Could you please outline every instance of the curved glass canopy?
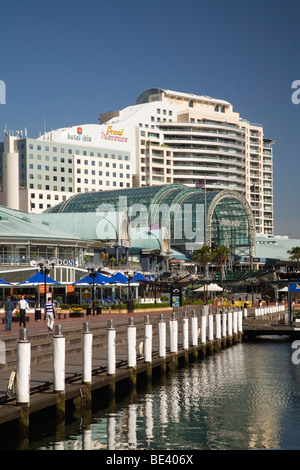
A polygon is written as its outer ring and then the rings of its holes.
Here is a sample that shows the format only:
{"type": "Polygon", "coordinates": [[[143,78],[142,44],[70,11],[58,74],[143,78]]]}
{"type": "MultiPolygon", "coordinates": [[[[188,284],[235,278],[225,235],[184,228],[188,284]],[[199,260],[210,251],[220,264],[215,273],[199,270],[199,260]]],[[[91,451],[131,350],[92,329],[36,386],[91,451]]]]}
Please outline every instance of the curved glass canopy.
{"type": "MultiPolygon", "coordinates": [[[[148,234],[153,230],[160,230],[160,237],[169,237],[171,247],[185,251],[191,251],[198,248],[204,243],[214,247],[221,245],[230,246],[232,255],[244,253],[250,254],[255,242],[255,227],[252,212],[246,199],[237,192],[227,190],[216,192],[209,192],[202,189],[190,188],[182,184],[171,184],[167,185],[134,188],[78,194],[43,213],[44,218],[56,215],[60,220],[59,224],[69,224],[72,219],[76,229],[76,233],[83,238],[87,238],[87,233],[96,233],[95,238],[102,239],[108,239],[107,226],[99,224],[99,215],[106,207],[107,213],[104,219],[108,220],[107,214],[114,212],[116,217],[110,218],[111,238],[120,239],[120,215],[126,213],[127,223],[133,228],[132,233],[136,233],[137,228],[142,228],[148,234]],[[89,223],[89,232],[85,227],[86,223],[79,223],[80,219],[89,223]],[[93,224],[98,227],[93,230],[93,224]]],[[[138,236],[130,246],[139,246],[138,236]]]]}

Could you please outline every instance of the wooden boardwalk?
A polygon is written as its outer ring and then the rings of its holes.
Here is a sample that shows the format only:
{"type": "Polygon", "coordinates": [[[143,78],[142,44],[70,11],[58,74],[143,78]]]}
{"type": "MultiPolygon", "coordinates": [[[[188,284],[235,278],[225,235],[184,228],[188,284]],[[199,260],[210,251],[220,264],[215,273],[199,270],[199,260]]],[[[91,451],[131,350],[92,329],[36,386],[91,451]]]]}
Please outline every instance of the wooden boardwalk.
{"type": "MultiPolygon", "coordinates": [[[[131,389],[140,381],[151,381],[154,374],[165,375],[168,369],[172,369],[181,363],[186,364],[202,357],[238,343],[245,337],[251,338],[258,335],[288,335],[292,338],[300,338],[300,331],[295,330],[295,325],[290,327],[282,324],[282,313],[255,317],[253,311],[249,311],[249,316],[243,319],[243,333],[236,334],[201,343],[199,337],[198,346],[189,346],[188,350],[184,350],[182,346],[182,313],[176,316],[178,323],[178,350],[176,354],[170,352],[169,330],[167,326],[167,354],[165,358],[158,358],[158,330],[157,326],[161,312],[149,313],[150,321],[153,326],[152,363],[145,363],[143,355],[139,353],[139,349],[144,339],[145,314],[133,316],[137,332],[137,364],[134,371],[127,366],[127,354],[126,335],[128,320],[132,315],[122,315],[102,316],[59,321],[63,326],[63,333],[66,339],[65,377],[66,383],[63,397],[64,403],[70,400],[75,401],[90,400],[93,393],[102,389],[105,393],[105,397],[115,399],[115,392],[118,387],[131,389]],[[82,383],[82,354],[83,332],[82,326],[85,321],[89,322],[90,330],[93,335],[93,345],[92,364],[93,376],[91,386],[82,383]],[[117,369],[115,376],[108,376],[106,371],[107,361],[107,319],[113,319],[116,330],[116,359],[117,369]]],[[[61,398],[53,389],[53,369],[52,334],[45,331],[45,326],[44,322],[28,325],[28,335],[32,351],[32,360],[30,382],[30,403],[25,412],[23,406],[17,406],[15,396],[7,397],[7,387],[11,371],[15,369],[16,344],[18,340],[19,328],[15,326],[11,332],[0,331],[0,339],[7,347],[7,364],[0,364],[0,425],[14,421],[22,424],[24,416],[52,407],[58,408],[61,398]]],[[[165,311],[163,320],[167,323],[171,318],[171,311],[165,311]]]]}
{"type": "MultiPolygon", "coordinates": [[[[65,377],[66,382],[64,396],[64,401],[75,400],[81,401],[83,396],[91,394],[95,391],[101,389],[106,390],[106,396],[110,396],[119,384],[122,388],[127,386],[131,387],[133,382],[149,380],[155,372],[165,374],[167,370],[178,366],[180,362],[188,363],[203,355],[210,354],[240,341],[242,336],[227,337],[220,340],[207,341],[205,344],[199,343],[197,347],[191,345],[187,351],[182,348],[182,323],[181,318],[176,318],[178,322],[178,350],[176,354],[170,352],[169,343],[169,330],[166,324],[167,336],[166,340],[167,348],[166,358],[158,358],[158,344],[157,323],[160,315],[150,315],[150,319],[153,326],[152,357],[152,364],[145,363],[143,355],[139,353],[139,348],[144,339],[144,314],[138,318],[134,316],[134,324],[137,330],[137,365],[134,371],[127,366],[127,356],[126,333],[128,319],[115,318],[116,322],[116,358],[117,370],[114,376],[108,376],[106,372],[107,360],[106,338],[107,332],[106,319],[99,319],[100,324],[96,321],[91,320],[90,330],[93,335],[93,349],[92,362],[93,376],[91,386],[87,388],[82,381],[82,326],[66,326],[63,330],[69,348],[66,348],[65,377]]],[[[53,357],[49,349],[52,345],[52,334],[41,331],[29,334],[29,340],[34,351],[33,358],[40,353],[40,361],[34,360],[31,367],[30,386],[31,393],[29,406],[27,410],[29,414],[35,413],[49,407],[58,407],[59,395],[53,391],[53,357]]],[[[4,366],[0,370],[0,404],[0,425],[15,420],[21,420],[24,413],[24,407],[16,404],[15,395],[8,400],[7,393],[7,386],[12,368],[4,366]]],[[[167,324],[170,319],[170,312],[166,312],[163,319],[167,324]]],[[[11,340],[17,342],[16,333],[11,340]]]]}

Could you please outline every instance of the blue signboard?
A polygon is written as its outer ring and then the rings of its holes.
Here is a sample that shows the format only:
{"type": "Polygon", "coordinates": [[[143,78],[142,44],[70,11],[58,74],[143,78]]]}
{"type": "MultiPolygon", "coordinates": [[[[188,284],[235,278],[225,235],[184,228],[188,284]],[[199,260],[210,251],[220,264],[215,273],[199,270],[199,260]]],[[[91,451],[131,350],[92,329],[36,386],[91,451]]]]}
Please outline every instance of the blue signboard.
{"type": "Polygon", "coordinates": [[[298,283],[289,283],[289,291],[291,292],[295,292],[299,291],[300,293],[300,282],[298,283]]]}

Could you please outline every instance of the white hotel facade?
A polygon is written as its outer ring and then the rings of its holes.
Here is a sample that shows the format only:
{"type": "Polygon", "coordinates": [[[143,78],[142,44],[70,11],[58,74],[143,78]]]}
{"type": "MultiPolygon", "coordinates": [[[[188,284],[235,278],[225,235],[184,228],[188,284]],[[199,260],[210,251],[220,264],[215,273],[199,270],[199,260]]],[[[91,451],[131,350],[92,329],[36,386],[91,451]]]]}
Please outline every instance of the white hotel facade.
{"type": "Polygon", "coordinates": [[[235,112],[229,102],[209,97],[155,88],[142,92],[133,105],[121,110],[99,115],[100,124],[78,125],[46,132],[37,139],[30,139],[19,134],[12,137],[8,132],[0,146],[0,205],[28,212],[41,212],[77,193],[113,189],[179,183],[194,187],[200,182],[205,182],[207,191],[229,189],[237,191],[247,198],[254,214],[257,234],[272,235],[274,231],[273,208],[273,141],[265,138],[262,125],[250,123],[235,112]]]}

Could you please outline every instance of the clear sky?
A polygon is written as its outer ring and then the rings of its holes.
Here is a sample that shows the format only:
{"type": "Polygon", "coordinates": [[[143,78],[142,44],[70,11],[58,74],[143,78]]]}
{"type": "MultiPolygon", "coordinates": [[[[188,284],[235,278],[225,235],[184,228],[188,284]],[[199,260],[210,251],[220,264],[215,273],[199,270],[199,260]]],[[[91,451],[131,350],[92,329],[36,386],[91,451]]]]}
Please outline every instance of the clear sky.
{"type": "Polygon", "coordinates": [[[292,83],[300,78],[300,0],[184,0],[109,0],[53,0],[49,2],[33,0],[15,0],[7,3],[2,0],[0,12],[0,79],[6,83],[6,104],[0,104],[0,142],[6,125],[11,130],[27,129],[28,137],[36,138],[45,129],[97,122],[100,113],[120,109],[133,104],[137,96],[147,88],[158,87],[224,99],[232,103],[235,111],[250,122],[263,124],[266,137],[277,141],[274,150],[274,200],[275,234],[300,239],[300,212],[298,202],[300,198],[300,104],[292,104],[292,83]]]}

